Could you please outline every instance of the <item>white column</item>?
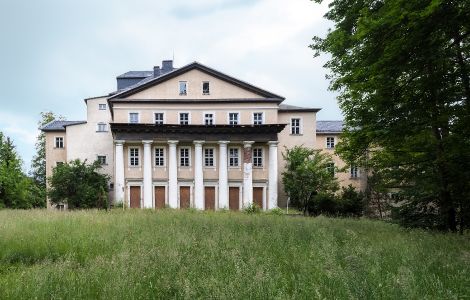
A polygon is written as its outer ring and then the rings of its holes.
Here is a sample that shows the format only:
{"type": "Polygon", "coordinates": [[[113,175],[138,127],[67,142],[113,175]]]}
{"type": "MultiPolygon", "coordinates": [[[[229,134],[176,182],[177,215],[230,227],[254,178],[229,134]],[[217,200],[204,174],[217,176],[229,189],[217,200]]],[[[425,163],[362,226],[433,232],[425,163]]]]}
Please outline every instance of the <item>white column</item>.
{"type": "Polygon", "coordinates": [[[195,149],[194,172],[194,203],[196,209],[204,209],[204,194],[203,171],[203,155],[202,146],[205,141],[194,141],[195,149]]]}
{"type": "Polygon", "coordinates": [[[227,157],[227,147],[228,141],[219,141],[219,180],[218,201],[218,205],[219,209],[229,209],[228,192],[228,180],[227,157]]]}
{"type": "Polygon", "coordinates": [[[176,146],[179,141],[171,140],[168,141],[169,147],[169,151],[168,174],[169,178],[168,183],[168,203],[170,208],[178,208],[178,201],[177,178],[177,151],[176,146]]]}
{"type": "Polygon", "coordinates": [[[253,190],[252,167],[252,147],[253,141],[246,141],[244,142],[243,165],[243,207],[249,207],[253,202],[253,190]]]}
{"type": "Polygon", "coordinates": [[[124,177],[124,151],[123,149],[124,145],[124,141],[120,140],[116,140],[115,143],[115,200],[115,204],[122,204],[124,201],[125,180],[124,177]]]}
{"type": "Polygon", "coordinates": [[[268,141],[269,147],[269,168],[268,173],[269,171],[268,183],[269,181],[268,192],[269,196],[267,209],[275,209],[278,205],[278,141],[268,141]]]}
{"type": "Polygon", "coordinates": [[[153,203],[152,190],[152,159],[151,150],[152,140],[144,140],[142,142],[144,146],[144,150],[143,157],[144,155],[143,164],[143,208],[153,208],[152,201],[153,203]]]}

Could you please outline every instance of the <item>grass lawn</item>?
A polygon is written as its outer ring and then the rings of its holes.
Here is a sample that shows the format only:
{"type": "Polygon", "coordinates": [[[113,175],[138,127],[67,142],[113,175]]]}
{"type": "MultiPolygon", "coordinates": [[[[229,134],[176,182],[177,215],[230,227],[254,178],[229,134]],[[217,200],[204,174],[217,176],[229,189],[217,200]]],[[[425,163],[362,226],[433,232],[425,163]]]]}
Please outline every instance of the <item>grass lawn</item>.
{"type": "Polygon", "coordinates": [[[0,299],[63,298],[139,299],[148,298],[299,298],[303,299],[322,298],[415,298],[470,298],[470,237],[450,234],[438,234],[415,230],[411,231],[378,221],[280,216],[222,212],[214,213],[171,211],[114,211],[110,212],[86,211],[73,212],[35,211],[5,211],[0,211],[0,299]]]}

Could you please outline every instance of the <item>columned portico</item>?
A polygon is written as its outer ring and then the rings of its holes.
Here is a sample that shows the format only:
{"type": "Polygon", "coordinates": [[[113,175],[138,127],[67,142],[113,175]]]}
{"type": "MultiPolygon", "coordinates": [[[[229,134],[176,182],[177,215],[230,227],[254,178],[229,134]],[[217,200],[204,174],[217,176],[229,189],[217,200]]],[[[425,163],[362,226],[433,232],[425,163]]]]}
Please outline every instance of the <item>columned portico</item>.
{"type": "Polygon", "coordinates": [[[228,141],[219,141],[219,176],[218,207],[221,209],[228,209],[229,205],[228,198],[228,180],[227,157],[227,147],[228,141]]]}
{"type": "Polygon", "coordinates": [[[268,141],[269,149],[269,162],[268,189],[269,197],[268,202],[267,209],[273,209],[277,207],[278,203],[277,204],[278,196],[278,141],[268,141]]]}
{"type": "Polygon", "coordinates": [[[169,148],[169,152],[168,175],[168,203],[170,208],[178,208],[178,193],[177,170],[177,151],[176,147],[179,141],[176,140],[168,140],[169,148]]]}
{"type": "Polygon", "coordinates": [[[243,162],[243,208],[250,206],[253,202],[253,179],[252,172],[253,174],[252,167],[252,145],[254,141],[244,141],[243,162]]]}
{"type": "Polygon", "coordinates": [[[145,140],[141,142],[144,144],[143,163],[143,208],[152,208],[152,198],[153,200],[152,193],[152,159],[151,150],[152,140],[145,140]]]}
{"type": "Polygon", "coordinates": [[[125,181],[124,172],[124,140],[116,140],[115,143],[115,200],[115,204],[120,204],[124,202],[125,181]]]}
{"type": "Polygon", "coordinates": [[[197,209],[204,209],[204,194],[203,171],[203,161],[202,146],[205,141],[194,141],[195,149],[195,158],[194,165],[195,163],[194,172],[194,207],[197,209]]]}

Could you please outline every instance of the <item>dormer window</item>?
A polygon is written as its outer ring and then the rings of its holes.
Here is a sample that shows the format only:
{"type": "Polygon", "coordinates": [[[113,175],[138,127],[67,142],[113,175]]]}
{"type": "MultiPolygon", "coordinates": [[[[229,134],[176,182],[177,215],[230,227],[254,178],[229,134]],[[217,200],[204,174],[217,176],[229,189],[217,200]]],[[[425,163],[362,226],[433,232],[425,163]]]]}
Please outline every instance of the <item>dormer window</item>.
{"type": "Polygon", "coordinates": [[[209,95],[210,93],[210,83],[208,81],[204,81],[202,85],[203,85],[203,95],[209,95]]]}
{"type": "Polygon", "coordinates": [[[187,95],[187,82],[185,81],[180,81],[179,84],[179,95],[187,95]]]}

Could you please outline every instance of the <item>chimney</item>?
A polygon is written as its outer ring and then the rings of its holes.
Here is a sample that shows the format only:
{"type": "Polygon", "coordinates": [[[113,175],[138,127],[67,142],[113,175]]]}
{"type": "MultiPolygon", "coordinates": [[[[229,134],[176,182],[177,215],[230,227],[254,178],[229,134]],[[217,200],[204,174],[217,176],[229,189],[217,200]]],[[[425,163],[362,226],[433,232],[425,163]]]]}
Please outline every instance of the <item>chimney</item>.
{"type": "Polygon", "coordinates": [[[173,61],[171,60],[166,60],[162,61],[162,73],[167,73],[171,71],[173,71],[173,61]]]}
{"type": "Polygon", "coordinates": [[[161,74],[160,66],[154,66],[154,71],[153,69],[154,73],[154,77],[159,77],[161,74]]]}

